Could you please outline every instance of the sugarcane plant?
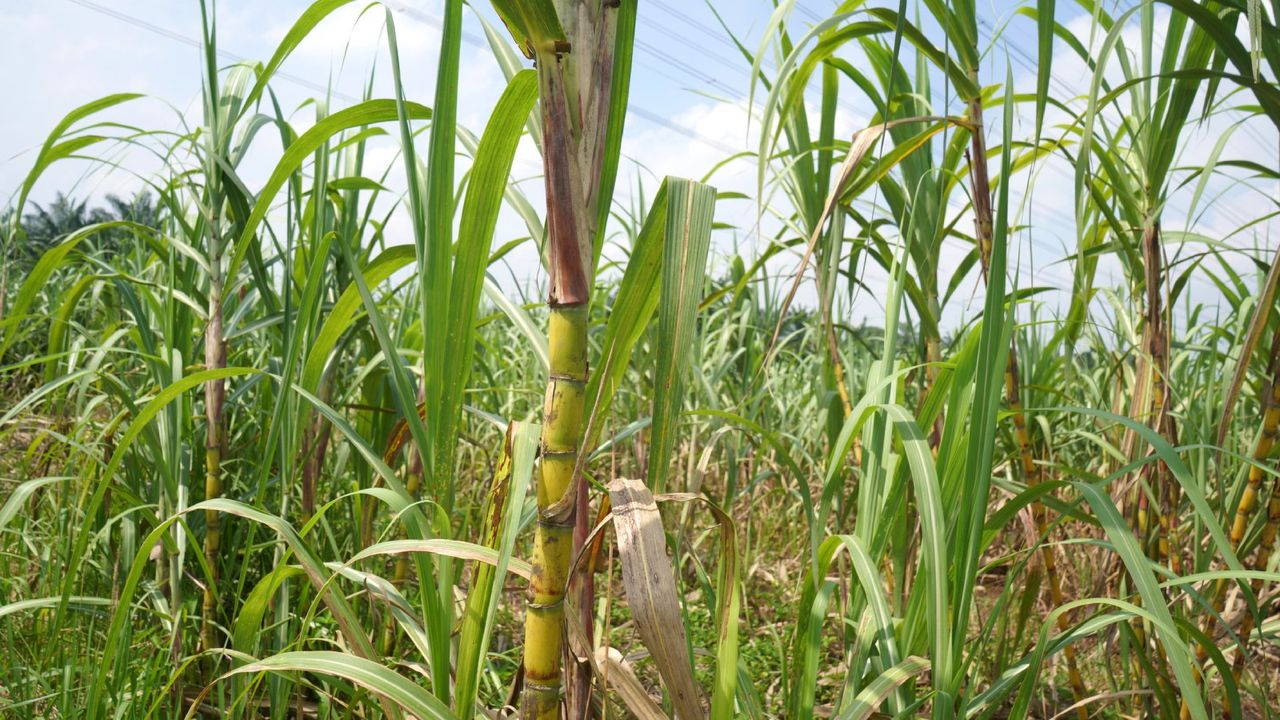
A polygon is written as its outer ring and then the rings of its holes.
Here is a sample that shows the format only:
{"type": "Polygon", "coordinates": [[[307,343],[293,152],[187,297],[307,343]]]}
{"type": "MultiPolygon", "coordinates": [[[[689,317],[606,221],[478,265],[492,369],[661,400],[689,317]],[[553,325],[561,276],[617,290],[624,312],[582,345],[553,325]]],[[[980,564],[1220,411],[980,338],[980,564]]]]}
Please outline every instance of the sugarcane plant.
{"type": "Polygon", "coordinates": [[[768,5],[759,37],[745,37],[723,6],[710,32],[741,58],[745,149],[712,164],[700,181],[632,175],[623,146],[644,11],[697,23],[694,9],[632,0],[444,0],[431,99],[418,103],[400,7],[317,0],[301,12],[267,60],[224,63],[227,25],[209,0],[199,3],[200,106],[167,129],[136,128],[118,115],[141,97],[113,94],[68,112],[36,150],[0,225],[0,622],[0,716],[129,717],[790,717],[1248,717],[1274,698],[1275,567],[1280,498],[1273,455],[1280,424],[1280,264],[1264,233],[1280,206],[1268,193],[1277,172],[1229,143],[1259,118],[1280,129],[1280,30],[1260,2],[1164,0],[1121,7],[1039,0],[989,12],[975,2],[838,3],[826,17],[793,0],[768,5]],[[53,166],[125,173],[124,150],[160,159],[161,170],[138,178],[156,212],[102,214],[38,240],[53,166]],[[322,28],[350,23],[381,38],[356,100],[329,89],[290,109],[277,91],[290,57],[322,28]],[[503,77],[480,129],[461,124],[469,25],[503,77]],[[1068,288],[1044,283],[1045,213],[1060,200],[1068,288]],[[1261,209],[1237,219],[1218,201],[1247,191],[1261,209]],[[1081,66],[1084,89],[1063,87],[1060,68],[1081,66]],[[513,280],[517,255],[532,259],[532,281],[513,280]],[[1035,189],[1063,167],[1069,191],[1035,189]],[[249,157],[267,160],[261,182],[245,169],[249,157]]]}

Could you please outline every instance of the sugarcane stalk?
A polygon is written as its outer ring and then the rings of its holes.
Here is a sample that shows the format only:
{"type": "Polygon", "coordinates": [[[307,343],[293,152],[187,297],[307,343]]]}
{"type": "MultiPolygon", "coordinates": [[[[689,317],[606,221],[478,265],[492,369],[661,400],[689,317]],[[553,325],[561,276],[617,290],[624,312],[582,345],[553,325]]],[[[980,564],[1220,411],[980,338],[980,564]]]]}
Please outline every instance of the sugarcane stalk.
{"type": "MultiPolygon", "coordinates": [[[[970,173],[975,221],[975,232],[984,283],[988,280],[994,223],[984,130],[982,100],[976,95],[968,103],[971,124],[970,173]]],[[[1028,487],[1033,487],[1041,482],[1041,470],[1035,460],[1020,396],[1019,372],[1016,339],[1011,342],[1007,356],[1004,380],[1006,400],[1011,412],[1022,471],[1028,487]]],[[[1054,608],[1064,604],[1060,574],[1057,567],[1055,549],[1048,541],[1047,510],[1038,499],[1032,503],[1032,513],[1037,533],[1044,541],[1039,550],[1048,582],[1049,600],[1054,608]]],[[[1078,704],[1086,697],[1085,685],[1079,671],[1074,644],[1068,643],[1063,650],[1073,697],[1078,704]]],[[[1068,632],[1071,625],[1068,612],[1057,616],[1059,632],[1068,632]]],[[[1088,720],[1088,709],[1082,705],[1075,710],[1079,720],[1088,720]]],[[[976,83],[976,71],[972,75],[976,83]]]]}
{"type": "MultiPolygon", "coordinates": [[[[1139,476],[1131,485],[1128,493],[1127,506],[1132,508],[1129,521],[1134,532],[1145,551],[1150,525],[1149,499],[1143,485],[1150,486],[1149,475],[1152,465],[1144,465],[1139,476]]],[[[1146,380],[1150,375],[1149,369],[1151,357],[1138,357],[1135,375],[1138,380],[1131,395],[1128,410],[1129,417],[1145,417],[1149,406],[1150,388],[1146,380]]],[[[1121,454],[1125,457],[1132,457],[1137,445],[1137,433],[1127,429],[1123,434],[1121,442],[1121,454]]],[[[1137,647],[1146,647],[1147,643],[1144,625],[1139,619],[1131,624],[1137,647]]],[[[1137,653],[1131,655],[1131,666],[1135,677],[1143,674],[1143,666],[1137,653]]],[[[1124,391],[1121,374],[1117,372],[1117,411],[1124,391]]],[[[1141,596],[1134,595],[1131,599],[1136,605],[1141,606],[1141,596]]],[[[1150,710],[1150,699],[1144,700],[1150,710]]]]}
{"type": "MultiPolygon", "coordinates": [[[[1169,414],[1169,390],[1167,379],[1169,366],[1168,337],[1162,302],[1163,260],[1159,219],[1151,219],[1144,225],[1142,237],[1142,255],[1144,260],[1146,301],[1144,327],[1146,354],[1150,358],[1151,388],[1151,426],[1172,444],[1177,445],[1177,434],[1173,419],[1169,414]]],[[[1156,459],[1154,468],[1155,491],[1160,503],[1156,529],[1155,548],[1157,559],[1166,560],[1176,573],[1180,568],[1180,555],[1176,547],[1170,548],[1170,534],[1176,526],[1176,496],[1168,467],[1162,460],[1156,459]]]]}
{"type": "MultiPolygon", "coordinates": [[[[209,264],[211,269],[208,302],[208,320],[205,336],[205,365],[208,370],[222,369],[226,364],[223,330],[222,298],[224,287],[221,240],[218,233],[218,221],[215,213],[209,224],[210,232],[209,264]]],[[[225,445],[223,407],[225,396],[225,379],[217,378],[205,382],[206,440],[205,500],[221,497],[222,491],[221,460],[225,445]]],[[[217,613],[216,590],[219,578],[219,553],[221,542],[220,514],[215,510],[205,510],[206,530],[203,549],[209,571],[209,577],[203,593],[201,634],[203,647],[207,650],[215,647],[213,628],[217,613]]]]}
{"type": "Polygon", "coordinates": [[[566,496],[578,457],[587,374],[587,309],[584,302],[551,308],[549,325],[550,374],[545,400],[537,488],[539,515],[535,536],[533,570],[526,615],[524,668],[525,676],[524,716],[537,719],[558,717],[560,695],[564,594],[572,548],[576,500],[567,515],[555,515],[547,511],[566,496]]]}
{"type": "MultiPolygon", "coordinates": [[[[1259,547],[1251,568],[1255,570],[1265,570],[1268,566],[1275,547],[1278,526],[1280,526],[1280,484],[1273,479],[1272,486],[1272,494],[1268,504],[1267,520],[1263,528],[1259,547]]],[[[1232,665],[1233,680],[1238,684],[1243,674],[1247,645],[1255,624],[1254,613],[1245,612],[1237,633],[1240,645],[1232,665]]],[[[1262,579],[1254,579],[1251,583],[1251,590],[1254,596],[1258,596],[1262,588],[1262,579]]],[[[1259,615],[1265,617],[1266,613],[1264,608],[1259,608],[1259,615]]]]}
{"type": "Polygon", "coordinates": [[[596,232],[600,187],[612,90],[617,4],[595,0],[562,0],[555,3],[567,42],[536,50],[543,128],[544,179],[546,192],[549,275],[548,322],[549,375],[545,393],[538,465],[535,473],[538,511],[525,623],[523,717],[536,720],[558,718],[563,680],[564,594],[574,545],[574,529],[585,495],[577,488],[583,427],[583,410],[588,372],[588,314],[594,267],[593,240],[596,232]]]}
{"type": "MultiPolygon", "coordinates": [[[[1143,347],[1145,358],[1145,372],[1139,376],[1146,378],[1144,395],[1148,425],[1173,445],[1177,444],[1176,427],[1168,413],[1169,402],[1168,371],[1168,340],[1162,298],[1163,269],[1164,265],[1159,218],[1149,215],[1143,225],[1140,246],[1143,264],[1145,298],[1143,324],[1143,347]]],[[[1135,514],[1135,531],[1150,558],[1180,570],[1180,551],[1169,542],[1176,523],[1177,498],[1167,463],[1157,458],[1143,468],[1142,477],[1157,499],[1156,518],[1152,524],[1149,494],[1138,484],[1133,488],[1137,498],[1135,514]]],[[[1156,651],[1162,663],[1166,657],[1163,646],[1157,640],[1156,651]]],[[[1145,644],[1145,633],[1135,628],[1139,641],[1145,644]]]]}
{"type": "MultiPolygon", "coordinates": [[[[314,514],[316,502],[316,488],[320,478],[332,433],[332,426],[319,412],[311,411],[307,413],[309,420],[306,424],[307,430],[303,439],[303,454],[301,484],[301,519],[304,525],[309,522],[314,514]]],[[[317,395],[325,404],[330,402],[332,393],[333,375],[338,364],[334,363],[327,368],[322,376],[317,395]]]]}
{"type": "MultiPolygon", "coordinates": [[[[1169,413],[1170,391],[1167,380],[1169,369],[1169,343],[1162,298],[1164,267],[1159,218],[1149,217],[1143,227],[1140,243],[1144,267],[1145,300],[1143,338],[1149,381],[1146,385],[1149,425],[1173,446],[1178,444],[1177,426],[1169,413]]],[[[1138,497],[1136,526],[1139,537],[1143,539],[1148,555],[1158,562],[1166,563],[1175,574],[1181,573],[1181,551],[1176,539],[1179,498],[1178,489],[1165,462],[1158,458],[1144,468],[1143,476],[1157,499],[1155,523],[1152,524],[1148,495],[1139,487],[1135,487],[1138,497]]],[[[1161,661],[1165,661],[1165,649],[1157,642],[1156,649],[1161,661]]],[[[1189,715],[1189,706],[1184,698],[1179,714],[1189,715]]]]}
{"type": "MultiPolygon", "coordinates": [[[[1238,552],[1258,504],[1266,472],[1261,465],[1268,460],[1280,431],[1280,332],[1273,339],[1269,364],[1272,374],[1269,386],[1264,393],[1265,397],[1260,434],[1254,444],[1251,454],[1253,462],[1248,468],[1247,484],[1236,507],[1230,533],[1233,552],[1238,552]]],[[[1274,550],[1277,528],[1280,523],[1280,485],[1273,480],[1272,495],[1268,504],[1268,513],[1255,560],[1252,564],[1253,569],[1266,569],[1274,550]]],[[[1217,619],[1225,610],[1228,582],[1225,578],[1215,582],[1211,594],[1213,611],[1206,616],[1201,626],[1204,637],[1212,638],[1217,629],[1217,619]]],[[[1232,666],[1233,677],[1238,682],[1242,673],[1247,639],[1253,629],[1253,615],[1246,612],[1237,634],[1242,644],[1232,666]]],[[[1199,668],[1208,658],[1209,646],[1198,642],[1196,650],[1197,666],[1197,680],[1200,680],[1199,668]]],[[[1250,585],[1255,597],[1261,589],[1261,582],[1256,580],[1250,585]]],[[[1189,718],[1189,712],[1184,702],[1181,715],[1189,718]]]]}

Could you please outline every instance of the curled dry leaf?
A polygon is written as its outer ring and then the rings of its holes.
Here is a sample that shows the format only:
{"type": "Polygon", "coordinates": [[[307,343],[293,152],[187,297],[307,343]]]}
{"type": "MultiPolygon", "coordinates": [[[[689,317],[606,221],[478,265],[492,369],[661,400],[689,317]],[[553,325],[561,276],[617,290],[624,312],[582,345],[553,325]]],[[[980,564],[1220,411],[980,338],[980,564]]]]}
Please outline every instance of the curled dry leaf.
{"type": "Polygon", "coordinates": [[[666,551],[665,537],[657,507],[652,495],[642,482],[634,479],[618,478],[610,482],[608,488],[622,569],[622,578],[631,613],[642,641],[655,663],[672,701],[677,716],[685,720],[705,717],[701,696],[692,673],[687,641],[676,592],[673,567],[666,551]]]}
{"type": "Polygon", "coordinates": [[[595,670],[617,693],[631,713],[640,720],[665,720],[665,716],[661,709],[648,694],[630,666],[616,648],[602,646],[595,651],[595,670]]]}

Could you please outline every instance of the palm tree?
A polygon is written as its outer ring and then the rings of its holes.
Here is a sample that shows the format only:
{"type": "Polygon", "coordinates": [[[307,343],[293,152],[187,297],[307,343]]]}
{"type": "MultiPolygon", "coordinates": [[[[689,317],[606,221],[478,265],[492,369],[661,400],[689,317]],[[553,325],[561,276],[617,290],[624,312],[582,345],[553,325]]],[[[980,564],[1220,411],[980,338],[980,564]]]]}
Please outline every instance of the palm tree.
{"type": "MultiPolygon", "coordinates": [[[[113,221],[126,221],[149,227],[156,227],[159,217],[159,209],[153,195],[144,189],[127,198],[108,193],[103,207],[89,207],[89,199],[77,199],[60,191],[48,206],[32,203],[34,210],[25,213],[21,222],[25,242],[11,250],[18,267],[24,271],[61,238],[91,224],[113,221]]],[[[135,239],[134,233],[116,229],[107,229],[100,237],[96,247],[108,255],[114,255],[122,249],[122,243],[135,239]]],[[[0,219],[0,225],[8,221],[13,212],[10,208],[0,219]]]]}
{"type": "Polygon", "coordinates": [[[27,262],[32,262],[57,241],[57,239],[97,221],[97,211],[88,209],[88,200],[78,200],[62,192],[58,192],[53,202],[46,206],[32,202],[34,209],[23,216],[22,223],[26,242],[19,251],[27,262]]]}

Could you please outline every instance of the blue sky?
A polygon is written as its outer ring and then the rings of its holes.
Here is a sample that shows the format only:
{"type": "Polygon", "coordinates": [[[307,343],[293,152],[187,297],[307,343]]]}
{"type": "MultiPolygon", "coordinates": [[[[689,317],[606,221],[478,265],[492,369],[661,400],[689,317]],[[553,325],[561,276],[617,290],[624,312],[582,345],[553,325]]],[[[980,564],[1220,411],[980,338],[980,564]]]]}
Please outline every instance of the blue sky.
{"type": "MultiPolygon", "coordinates": [[[[27,172],[36,149],[56,122],[70,109],[110,92],[139,92],[149,97],[112,110],[111,119],[145,128],[175,129],[199,121],[200,59],[194,43],[200,32],[199,4],[193,0],[36,0],[0,4],[0,66],[5,67],[10,112],[0,114],[0,194],[10,199],[27,172]]],[[[639,15],[632,105],[640,110],[629,117],[627,155],[645,157],[645,169],[630,165],[622,181],[629,190],[642,177],[649,193],[666,174],[700,176],[730,149],[744,147],[745,115],[731,103],[745,95],[749,69],[705,5],[681,0],[646,0],[639,15]]],[[[315,109],[304,103],[332,86],[334,107],[357,100],[375,62],[375,96],[388,97],[391,89],[382,11],[358,1],[329,17],[291,56],[273,87],[297,128],[312,123],[315,109]]],[[[240,59],[266,60],[309,1],[218,1],[219,43],[224,65],[240,59]]],[[[440,0],[386,0],[396,24],[407,93],[427,105],[432,99],[442,4],[440,0]]],[[[148,152],[122,147],[111,155],[122,169],[105,173],[101,165],[70,161],[45,174],[31,198],[46,203],[56,192],[69,190],[79,197],[130,193],[142,185],[138,177],[155,172],[159,164],[148,152]]],[[[459,121],[479,131],[505,83],[473,8],[465,12],[459,121]]],[[[771,10],[767,3],[743,2],[721,12],[737,33],[754,43],[771,10]]],[[[515,173],[536,203],[538,162],[531,148],[523,148],[515,173]]],[[[251,155],[241,172],[252,188],[267,176],[276,147],[251,155]]],[[[534,253],[514,253],[509,273],[526,282],[539,274],[534,253]]],[[[394,147],[388,143],[375,158],[394,166],[394,147]]],[[[480,12],[496,23],[488,3],[475,3],[480,12]]],[[[518,233],[519,225],[506,217],[502,226],[518,233]]],[[[400,174],[393,169],[392,188],[400,174]]]]}
{"type": "MultiPolygon", "coordinates": [[[[112,92],[137,91],[149,97],[114,110],[111,118],[147,128],[175,128],[195,119],[199,90],[199,57],[191,43],[200,33],[196,0],[12,0],[0,6],[0,66],[4,67],[8,113],[0,113],[0,194],[8,198],[27,171],[35,149],[62,114],[86,101],[112,92]]],[[[747,103],[749,68],[704,1],[698,0],[641,0],[631,101],[624,153],[644,164],[626,163],[619,198],[628,203],[639,180],[652,192],[664,174],[701,177],[731,150],[754,149],[747,103]]],[[[308,126],[315,111],[306,101],[327,85],[334,88],[333,106],[347,105],[359,94],[376,62],[375,96],[389,96],[389,74],[380,9],[360,14],[366,3],[354,3],[321,25],[287,63],[274,88],[298,127],[308,126]]],[[[1071,167],[1055,160],[1040,168],[1034,198],[1018,219],[1028,227],[1015,251],[1024,272],[1018,283],[1070,287],[1070,273],[1060,258],[1075,242],[1070,210],[1071,167]]],[[[224,0],[218,4],[220,46],[227,64],[241,58],[264,61],[308,2],[224,0]]],[[[432,97],[441,0],[385,0],[396,21],[408,94],[428,105],[432,97]]],[[[1221,238],[1242,218],[1261,214],[1277,194],[1276,187],[1238,187],[1225,182],[1207,188],[1208,211],[1185,217],[1185,197],[1170,202],[1165,226],[1221,238]]],[[[72,189],[78,197],[131,192],[158,166],[154,157],[136,149],[119,148],[113,156],[122,169],[86,175],[87,164],[67,162],[45,177],[32,196],[38,202],[48,201],[56,191],[72,189]]],[[[461,69],[460,123],[479,131],[504,84],[477,17],[468,9],[461,69]]],[[[982,34],[1012,22],[986,62],[986,83],[1001,81],[1008,61],[1020,93],[1034,89],[1034,30],[1026,18],[1010,20],[1016,3],[990,0],[983,3],[982,34]]],[[[733,0],[716,3],[725,23],[751,48],[757,47],[773,6],[767,0],[733,0]]],[[[1253,121],[1232,135],[1223,157],[1246,157],[1275,165],[1278,144],[1272,126],[1253,121]]],[[[741,227],[736,237],[721,237],[720,246],[761,247],[765,241],[753,234],[755,205],[742,201],[720,204],[719,217],[741,227]]],[[[1053,70],[1055,95],[1083,93],[1089,78],[1085,64],[1061,52],[1053,70]]],[[[722,188],[754,192],[755,161],[745,159],[719,171],[712,180],[722,188]]],[[[836,125],[845,136],[869,123],[866,104],[847,88],[836,125]]],[[[1206,156],[1223,130],[1217,125],[1188,131],[1184,161],[1194,162],[1206,156]]],[[[833,0],[800,0],[790,22],[795,34],[835,9],[833,0]]],[[[513,172],[536,204],[539,168],[535,152],[525,146],[513,172]]],[[[533,252],[513,254],[503,279],[518,285],[540,275],[533,252]]],[[[1088,43],[1091,21],[1074,3],[1060,2],[1059,19],[1088,43]]],[[[277,148],[268,148],[248,159],[243,173],[252,188],[265,177],[277,148]]],[[[1230,239],[1243,248],[1274,246],[1275,222],[1230,239]]],[[[875,291],[847,309],[851,321],[880,315],[875,291]]],[[[522,231],[511,216],[499,226],[499,243],[522,231]]],[[[957,303],[950,310],[952,323],[977,309],[972,303],[957,303]]],[[[966,248],[953,244],[944,255],[943,268],[960,260],[966,248]]],[[[770,270],[782,276],[795,266],[794,256],[781,259],[770,270]]],[[[389,143],[374,157],[393,167],[395,147],[389,143]]],[[[1201,279],[1196,298],[1210,301],[1213,288],[1201,279]]],[[[872,269],[866,279],[873,289],[884,281],[872,269]]],[[[476,3],[489,16],[488,3],[476,3]]]]}
{"type": "MultiPolygon", "coordinates": [[[[176,124],[176,112],[191,111],[199,97],[199,56],[190,42],[199,36],[199,9],[195,0],[33,0],[0,6],[0,53],[11,111],[0,117],[6,145],[0,149],[0,191],[7,196],[26,173],[33,150],[62,115],[79,104],[111,92],[142,92],[157,100],[132,105],[118,116],[146,127],[168,127],[176,124]]],[[[713,101],[707,94],[733,99],[745,93],[749,68],[704,4],[679,0],[644,0],[639,17],[632,104],[640,110],[629,118],[631,134],[659,128],[716,152],[743,145],[720,129],[711,134],[697,124],[713,101]]],[[[359,95],[373,59],[380,67],[378,88],[387,90],[389,75],[384,42],[380,39],[381,12],[359,13],[367,5],[357,2],[325,22],[285,65],[285,76],[274,84],[285,108],[294,108],[332,82],[338,106],[359,95]]],[[[293,0],[258,2],[223,0],[218,4],[220,45],[226,64],[238,57],[261,61],[270,56],[284,32],[309,3],[293,0]]],[[[440,0],[388,0],[400,35],[407,92],[430,104],[441,7],[440,0]]],[[[502,78],[474,13],[467,10],[462,70],[461,121],[478,130],[502,86],[502,78]]],[[[765,2],[734,2],[721,9],[724,19],[746,40],[755,43],[771,9],[765,2]]],[[[36,191],[37,199],[47,198],[65,182],[75,182],[84,167],[70,167],[36,191]]],[[[131,186],[125,177],[89,181],[83,191],[97,193],[131,186]]],[[[805,0],[804,6],[821,7],[822,0],[805,0]]],[[[492,21],[487,3],[476,5],[492,21]]],[[[659,161],[654,173],[666,171],[659,161]]]]}

